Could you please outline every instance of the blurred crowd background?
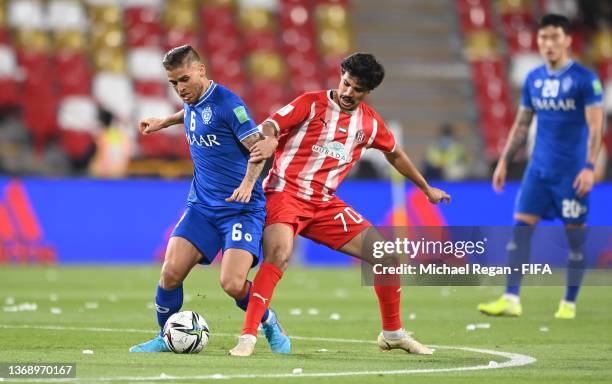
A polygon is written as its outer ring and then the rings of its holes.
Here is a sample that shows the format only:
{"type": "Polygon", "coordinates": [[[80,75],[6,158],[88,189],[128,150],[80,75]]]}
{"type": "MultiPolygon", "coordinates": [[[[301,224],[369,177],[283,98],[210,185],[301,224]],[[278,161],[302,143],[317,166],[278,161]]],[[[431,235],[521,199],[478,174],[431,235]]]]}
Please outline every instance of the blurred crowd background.
{"type": "MultiPolygon", "coordinates": [[[[411,157],[430,178],[447,180],[488,179],[513,121],[518,94],[527,72],[541,62],[536,46],[536,24],[541,15],[551,12],[567,15],[574,23],[573,57],[599,73],[608,95],[612,96],[612,0],[132,0],[0,0],[0,175],[87,176],[110,178],[133,176],[190,177],[192,170],[182,125],[145,137],[137,135],[137,121],[143,117],[165,117],[181,108],[181,103],[168,84],[160,62],[166,49],[189,43],[198,49],[208,66],[209,77],[233,90],[245,100],[257,123],[304,91],[337,87],[339,80],[339,61],[353,51],[373,52],[385,66],[388,74],[381,87],[373,92],[368,100],[388,122],[411,157]]],[[[380,155],[372,150],[349,176],[356,178],[387,178],[388,168],[380,155]]],[[[597,169],[599,179],[605,178],[610,164],[604,148],[597,169]]],[[[530,153],[524,151],[511,171],[511,176],[518,177],[530,153]]],[[[612,111],[612,97],[606,97],[606,111],[612,111]]],[[[612,135],[605,133],[606,146],[610,148],[612,135]]]]}

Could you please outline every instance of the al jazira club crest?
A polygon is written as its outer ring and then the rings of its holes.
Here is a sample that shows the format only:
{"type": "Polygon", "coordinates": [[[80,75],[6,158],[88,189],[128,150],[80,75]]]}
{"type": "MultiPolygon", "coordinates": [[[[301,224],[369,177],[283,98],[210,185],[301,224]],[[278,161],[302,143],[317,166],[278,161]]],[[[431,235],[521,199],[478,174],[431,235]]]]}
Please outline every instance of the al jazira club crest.
{"type": "Polygon", "coordinates": [[[363,143],[365,139],[365,134],[364,130],[359,130],[356,134],[356,139],[358,143],[363,143]]]}
{"type": "Polygon", "coordinates": [[[207,125],[210,123],[212,116],[212,108],[209,106],[211,105],[208,105],[203,109],[202,114],[203,123],[207,125]]]}

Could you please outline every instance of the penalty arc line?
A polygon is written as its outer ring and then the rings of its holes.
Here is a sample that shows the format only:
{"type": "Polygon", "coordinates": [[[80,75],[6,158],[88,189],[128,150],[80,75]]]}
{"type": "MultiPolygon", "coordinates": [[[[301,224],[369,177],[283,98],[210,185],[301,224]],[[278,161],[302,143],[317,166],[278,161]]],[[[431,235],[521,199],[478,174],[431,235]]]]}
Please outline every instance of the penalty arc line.
{"type": "MultiPolygon", "coordinates": [[[[229,379],[248,379],[265,378],[274,379],[279,378],[334,377],[386,375],[402,375],[470,371],[518,367],[535,363],[538,360],[531,356],[515,353],[477,348],[454,346],[444,346],[430,345],[430,347],[438,349],[450,349],[497,356],[509,359],[510,360],[492,365],[481,365],[458,367],[391,370],[369,371],[314,372],[297,374],[289,373],[267,374],[223,374],[180,376],[165,375],[145,377],[133,376],[88,378],[42,379],[38,380],[24,379],[30,382],[78,382],[82,381],[89,382],[138,381],[196,380],[229,379]]],[[[29,329],[52,330],[69,330],[99,332],[150,333],[150,330],[95,327],[12,325],[6,325],[0,324],[0,329],[29,329]]],[[[363,343],[372,344],[376,342],[368,340],[295,336],[291,337],[297,340],[350,343],[363,343]]],[[[216,333],[220,336],[238,336],[233,334],[223,333],[216,333]]],[[[13,381],[18,382],[24,380],[7,380],[6,378],[2,381],[13,381]]]]}

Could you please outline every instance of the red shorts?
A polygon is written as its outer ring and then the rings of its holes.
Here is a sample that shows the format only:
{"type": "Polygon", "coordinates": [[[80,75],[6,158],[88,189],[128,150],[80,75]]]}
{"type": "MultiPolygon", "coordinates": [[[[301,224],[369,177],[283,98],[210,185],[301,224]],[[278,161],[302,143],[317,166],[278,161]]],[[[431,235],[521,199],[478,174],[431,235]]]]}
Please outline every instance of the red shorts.
{"type": "Polygon", "coordinates": [[[339,249],[364,230],[371,227],[370,223],[366,220],[350,206],[336,196],[327,202],[312,202],[301,199],[292,194],[284,192],[272,192],[266,194],[267,201],[266,206],[267,216],[265,226],[278,223],[283,223],[293,227],[294,236],[300,235],[334,249],[339,249]]]}

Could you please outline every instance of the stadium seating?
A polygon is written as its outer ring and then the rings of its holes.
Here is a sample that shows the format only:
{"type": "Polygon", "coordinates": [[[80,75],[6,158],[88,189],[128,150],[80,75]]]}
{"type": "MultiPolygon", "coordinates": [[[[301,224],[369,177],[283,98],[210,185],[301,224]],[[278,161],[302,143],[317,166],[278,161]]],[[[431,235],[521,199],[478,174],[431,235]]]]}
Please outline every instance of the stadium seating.
{"type": "MultiPolygon", "coordinates": [[[[480,127],[485,144],[487,157],[491,160],[496,160],[512,123],[518,94],[529,71],[542,62],[537,50],[536,21],[542,15],[549,12],[557,12],[576,17],[578,13],[577,3],[570,1],[560,2],[544,0],[533,1],[529,0],[458,0],[458,16],[466,44],[466,56],[470,62],[479,114],[480,127]]],[[[572,55],[579,59],[583,59],[597,69],[606,87],[608,94],[612,94],[612,33],[604,30],[594,32],[575,27],[573,31],[572,55]],[[589,55],[584,55],[588,49],[589,55]]],[[[606,110],[612,111],[612,98],[608,97],[606,101],[606,110]]]]}
{"type": "MultiPolygon", "coordinates": [[[[64,131],[75,131],[66,126],[66,112],[75,110],[75,100],[87,100],[112,112],[126,129],[134,131],[136,120],[146,112],[158,116],[180,108],[180,100],[170,92],[161,63],[162,54],[174,45],[191,44],[199,50],[208,65],[210,77],[227,86],[243,97],[250,107],[256,121],[260,121],[290,99],[305,91],[337,85],[339,60],[349,53],[352,44],[348,16],[348,2],[336,0],[262,0],[252,1],[230,0],[128,0],[120,2],[105,0],[0,0],[0,107],[22,106],[24,122],[30,132],[38,150],[42,151],[50,140],[56,138],[73,148],[78,135],[64,135],[64,131]],[[26,101],[42,97],[49,101],[34,105],[26,101]]],[[[185,151],[186,145],[167,145],[170,141],[151,137],[136,140],[141,148],[135,152],[146,157],[174,157],[178,148],[185,151]]],[[[83,138],[85,147],[91,138],[83,138]]]]}

